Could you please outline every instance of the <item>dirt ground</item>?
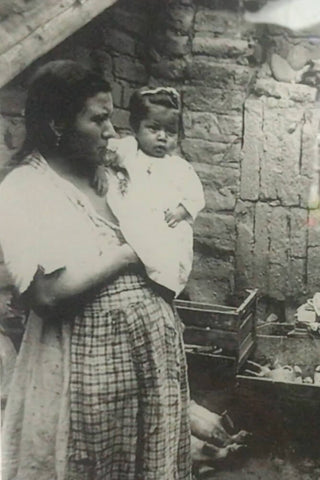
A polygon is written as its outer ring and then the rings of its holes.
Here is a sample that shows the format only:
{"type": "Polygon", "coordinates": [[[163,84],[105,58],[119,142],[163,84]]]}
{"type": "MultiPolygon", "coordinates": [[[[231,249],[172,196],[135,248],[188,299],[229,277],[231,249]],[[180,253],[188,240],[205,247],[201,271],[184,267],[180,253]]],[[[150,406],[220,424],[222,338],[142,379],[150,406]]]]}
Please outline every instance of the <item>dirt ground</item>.
{"type": "Polygon", "coordinates": [[[253,433],[246,448],[231,455],[215,467],[214,473],[210,472],[201,476],[201,480],[320,480],[320,404],[313,405],[307,400],[296,404],[278,403],[277,399],[269,397],[260,397],[253,392],[249,394],[243,392],[232,376],[228,379],[228,374],[223,367],[219,369],[213,368],[212,363],[203,360],[189,359],[189,375],[192,398],[202,405],[218,413],[227,410],[235,424],[235,430],[245,429],[253,433]]]}
{"type": "Polygon", "coordinates": [[[214,480],[319,480],[320,476],[320,468],[313,462],[307,460],[303,463],[293,463],[289,460],[285,460],[278,458],[273,458],[267,457],[265,458],[253,458],[249,459],[242,465],[234,465],[233,470],[225,466],[225,470],[217,471],[212,475],[206,477],[207,480],[211,479],[214,480]]]}

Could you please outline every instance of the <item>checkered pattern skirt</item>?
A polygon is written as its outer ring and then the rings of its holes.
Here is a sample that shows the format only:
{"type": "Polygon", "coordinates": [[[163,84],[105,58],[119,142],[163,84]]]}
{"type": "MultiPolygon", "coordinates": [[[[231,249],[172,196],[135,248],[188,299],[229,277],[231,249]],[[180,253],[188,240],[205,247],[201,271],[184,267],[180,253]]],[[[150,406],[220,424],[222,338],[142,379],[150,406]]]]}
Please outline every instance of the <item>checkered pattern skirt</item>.
{"type": "Polygon", "coordinates": [[[142,277],[128,274],[121,277],[95,297],[91,304],[86,306],[81,316],[76,318],[72,335],[70,399],[71,403],[71,429],[69,445],[69,471],[68,480],[178,480],[191,479],[190,438],[189,413],[188,409],[189,399],[186,365],[180,321],[166,301],[145,284],[142,277]]]}

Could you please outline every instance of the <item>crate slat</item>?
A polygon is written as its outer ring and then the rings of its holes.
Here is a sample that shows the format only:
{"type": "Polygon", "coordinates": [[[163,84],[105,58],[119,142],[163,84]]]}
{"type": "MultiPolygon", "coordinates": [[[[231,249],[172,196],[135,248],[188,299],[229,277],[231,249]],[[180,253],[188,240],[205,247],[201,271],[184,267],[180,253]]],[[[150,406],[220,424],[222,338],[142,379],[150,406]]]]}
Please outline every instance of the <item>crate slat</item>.
{"type": "MultiPolygon", "coordinates": [[[[175,304],[177,311],[186,327],[184,333],[184,339],[186,344],[208,346],[217,345],[223,349],[223,353],[236,359],[235,362],[235,371],[239,370],[243,363],[248,357],[254,348],[256,336],[256,308],[258,289],[248,290],[248,295],[239,307],[232,307],[189,301],[177,300],[175,304]]],[[[203,355],[207,355],[204,351],[203,355]]]]}
{"type": "Polygon", "coordinates": [[[233,352],[237,352],[238,348],[238,341],[233,332],[229,332],[224,330],[213,329],[209,329],[209,330],[197,327],[187,327],[184,332],[184,340],[186,344],[203,345],[216,345],[220,347],[224,350],[233,352]]]}

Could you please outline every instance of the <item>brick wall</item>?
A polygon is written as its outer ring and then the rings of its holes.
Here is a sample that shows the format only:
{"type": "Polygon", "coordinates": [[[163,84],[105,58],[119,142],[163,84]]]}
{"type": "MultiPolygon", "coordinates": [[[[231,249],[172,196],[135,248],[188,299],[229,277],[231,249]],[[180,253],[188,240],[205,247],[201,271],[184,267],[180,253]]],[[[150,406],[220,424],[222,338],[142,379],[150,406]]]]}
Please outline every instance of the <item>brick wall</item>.
{"type": "MultiPolygon", "coordinates": [[[[112,82],[115,107],[114,124],[121,130],[126,130],[128,123],[128,99],[133,89],[145,83],[177,86],[183,94],[183,134],[180,151],[194,166],[204,185],[207,205],[195,224],[195,262],[188,288],[192,297],[201,300],[224,302],[229,294],[250,286],[259,286],[265,299],[280,303],[290,311],[291,305],[320,288],[318,273],[320,242],[317,227],[317,214],[307,209],[310,185],[318,180],[318,150],[317,145],[318,119],[312,75],[304,77],[300,71],[311,60],[317,59],[318,50],[302,39],[288,36],[288,32],[278,29],[255,28],[242,23],[238,1],[174,0],[167,2],[156,0],[120,0],[117,4],[48,55],[45,59],[61,57],[75,58],[97,68],[112,82]],[[277,55],[290,60],[292,69],[277,68],[277,55]]],[[[24,95],[24,86],[33,66],[0,93],[1,114],[0,137],[1,158],[5,160],[16,147],[23,132],[21,113],[24,95]]]]}

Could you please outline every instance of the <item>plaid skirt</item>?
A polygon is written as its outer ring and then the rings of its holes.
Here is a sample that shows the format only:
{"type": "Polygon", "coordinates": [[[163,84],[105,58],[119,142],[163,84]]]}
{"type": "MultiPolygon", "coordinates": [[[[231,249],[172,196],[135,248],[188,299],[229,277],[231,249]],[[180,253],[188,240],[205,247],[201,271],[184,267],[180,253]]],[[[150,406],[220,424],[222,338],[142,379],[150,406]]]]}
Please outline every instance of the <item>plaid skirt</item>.
{"type": "Polygon", "coordinates": [[[172,306],[145,284],[143,278],[132,274],[122,276],[106,289],[102,290],[75,320],[71,343],[71,370],[70,393],[71,423],[69,447],[69,467],[68,480],[180,480],[191,479],[189,397],[185,356],[180,321],[173,311],[172,306]]]}

